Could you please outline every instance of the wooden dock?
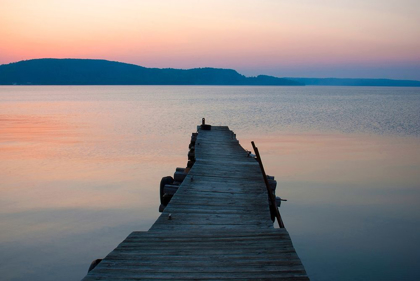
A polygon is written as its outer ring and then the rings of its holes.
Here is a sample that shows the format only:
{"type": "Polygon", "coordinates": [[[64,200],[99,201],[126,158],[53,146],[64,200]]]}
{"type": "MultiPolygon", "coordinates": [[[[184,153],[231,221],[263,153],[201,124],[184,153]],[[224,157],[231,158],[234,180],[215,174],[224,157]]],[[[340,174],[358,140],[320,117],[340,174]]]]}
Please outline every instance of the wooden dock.
{"type": "Polygon", "coordinates": [[[258,162],[241,147],[233,132],[224,126],[212,126],[210,130],[199,130],[195,145],[195,163],[158,219],[147,232],[133,232],[91,271],[86,276],[83,280],[204,280],[216,279],[223,280],[229,279],[252,280],[309,280],[286,229],[274,228],[270,216],[267,191],[258,162]]]}

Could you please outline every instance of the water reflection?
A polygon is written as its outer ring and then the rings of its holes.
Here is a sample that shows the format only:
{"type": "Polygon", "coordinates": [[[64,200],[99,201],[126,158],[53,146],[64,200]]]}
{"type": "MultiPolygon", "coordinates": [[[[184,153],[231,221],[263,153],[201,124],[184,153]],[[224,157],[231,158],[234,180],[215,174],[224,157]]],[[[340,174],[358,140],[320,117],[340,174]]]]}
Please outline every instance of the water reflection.
{"type": "MultiPolygon", "coordinates": [[[[160,150],[169,150],[168,145],[149,149],[159,136],[154,135],[134,138],[130,133],[122,134],[110,133],[109,128],[116,124],[109,119],[103,119],[108,125],[105,130],[66,115],[52,114],[41,114],[10,114],[1,116],[0,143],[0,176],[1,180],[0,219],[0,260],[2,276],[5,280],[78,280],[85,274],[90,261],[94,258],[103,257],[109,252],[133,230],[147,230],[158,217],[158,183],[163,174],[186,161],[186,157],[174,156],[167,160],[164,155],[155,154],[160,150]],[[138,145],[142,146],[145,150],[139,151],[138,145]]],[[[48,104],[38,107],[48,112],[48,104]]],[[[64,107],[69,105],[57,103],[56,107],[64,107]]],[[[20,109],[29,109],[26,105],[20,109]]]]}
{"type": "Polygon", "coordinates": [[[419,93],[414,89],[408,89],[408,96],[392,91],[382,95],[384,88],[364,89],[361,95],[341,88],[235,87],[0,87],[0,267],[4,280],[77,280],[84,276],[90,262],[107,254],[133,230],[147,230],[158,216],[158,184],[162,176],[171,175],[176,167],[186,165],[189,136],[203,116],[213,125],[229,125],[236,133],[242,145],[251,150],[250,140],[254,140],[259,148],[268,174],[276,176],[280,195],[289,200],[281,206],[283,218],[299,254],[312,280],[353,280],[357,279],[388,280],[415,280],[420,250],[417,241],[420,234],[420,193],[420,150],[418,118],[419,93]],[[394,95],[399,96],[397,105],[405,111],[390,110],[394,95]],[[371,109],[359,116],[361,106],[371,109]],[[374,119],[381,127],[372,129],[374,119]],[[400,121],[408,125],[397,130],[400,121]],[[345,112],[342,116],[336,112],[342,107],[345,112]],[[402,131],[402,135],[385,133],[402,131]]]}
{"type": "Polygon", "coordinates": [[[308,181],[315,183],[353,183],[357,186],[365,185],[381,187],[382,183],[392,184],[417,185],[420,181],[419,167],[420,153],[420,143],[417,138],[352,134],[339,134],[283,133],[274,135],[269,134],[261,138],[244,136],[244,146],[251,150],[249,143],[251,139],[255,140],[265,155],[268,168],[277,171],[283,180],[308,181]]]}
{"type": "Polygon", "coordinates": [[[336,280],[338,275],[340,280],[400,280],[402,275],[404,280],[417,280],[417,262],[420,257],[420,247],[417,242],[420,231],[420,206],[418,202],[420,195],[420,143],[417,138],[346,134],[335,135],[329,134],[284,134],[259,138],[253,137],[258,145],[269,174],[276,175],[278,183],[278,194],[290,201],[282,204],[281,211],[285,224],[293,239],[296,248],[312,280],[336,280]]]}
{"type": "Polygon", "coordinates": [[[73,131],[68,123],[67,125],[61,116],[35,115],[22,115],[24,114],[8,115],[0,114],[0,140],[2,157],[18,157],[17,155],[24,153],[30,157],[39,158],[39,157],[43,158],[45,155],[37,155],[36,152],[37,144],[42,143],[48,143],[52,145],[69,144],[75,142],[74,129],[73,131]]]}

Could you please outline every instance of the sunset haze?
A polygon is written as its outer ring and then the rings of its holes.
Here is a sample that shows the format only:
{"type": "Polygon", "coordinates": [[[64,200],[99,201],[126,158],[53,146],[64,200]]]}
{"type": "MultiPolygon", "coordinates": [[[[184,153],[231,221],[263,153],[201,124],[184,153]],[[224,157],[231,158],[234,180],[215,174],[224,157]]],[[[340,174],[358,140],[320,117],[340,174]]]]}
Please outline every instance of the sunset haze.
{"type": "Polygon", "coordinates": [[[232,68],[247,76],[266,74],[281,77],[336,77],[409,79],[420,80],[420,2],[412,0],[396,1],[254,1],[135,1],[131,0],[111,1],[92,0],[88,1],[48,1],[0,0],[0,64],[38,58],[85,58],[115,60],[149,67],[168,68],[186,68],[207,67],[232,68]]]}

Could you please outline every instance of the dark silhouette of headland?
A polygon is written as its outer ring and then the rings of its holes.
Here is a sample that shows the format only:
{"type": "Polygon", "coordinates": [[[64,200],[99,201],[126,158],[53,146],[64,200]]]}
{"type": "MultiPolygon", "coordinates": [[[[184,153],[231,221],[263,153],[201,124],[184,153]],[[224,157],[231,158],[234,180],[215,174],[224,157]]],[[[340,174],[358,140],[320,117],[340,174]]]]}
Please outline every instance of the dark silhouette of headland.
{"type": "Polygon", "coordinates": [[[58,59],[47,58],[43,59],[35,59],[0,65],[0,85],[236,85],[259,86],[302,86],[306,85],[325,86],[387,86],[410,87],[420,87],[420,81],[410,80],[333,78],[299,78],[287,77],[281,78],[265,75],[259,75],[255,77],[247,77],[232,69],[209,68],[179,69],[167,68],[163,69],[142,67],[137,65],[105,60],[83,59],[58,59]]]}
{"type": "Polygon", "coordinates": [[[118,62],[103,60],[79,59],[36,59],[1,65],[0,66],[0,85],[11,85],[15,84],[20,85],[274,85],[278,86],[283,85],[293,86],[304,85],[299,82],[286,79],[263,75],[255,77],[247,77],[231,69],[201,68],[184,70],[167,68],[169,69],[148,68],[136,65],[118,62]]]}

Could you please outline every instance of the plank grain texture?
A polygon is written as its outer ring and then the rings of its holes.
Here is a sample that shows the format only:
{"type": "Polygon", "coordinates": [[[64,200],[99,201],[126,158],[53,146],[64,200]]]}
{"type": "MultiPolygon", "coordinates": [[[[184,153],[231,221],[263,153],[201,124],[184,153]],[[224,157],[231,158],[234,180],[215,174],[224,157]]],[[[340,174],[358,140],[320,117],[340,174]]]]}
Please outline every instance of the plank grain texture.
{"type": "Polygon", "coordinates": [[[286,229],[275,229],[270,218],[267,192],[258,163],[241,147],[233,132],[227,126],[213,126],[209,131],[199,130],[195,147],[196,162],[159,218],[147,232],[134,231],[120,244],[93,270],[82,280],[251,280],[310,280],[296,252],[286,229]]]}

